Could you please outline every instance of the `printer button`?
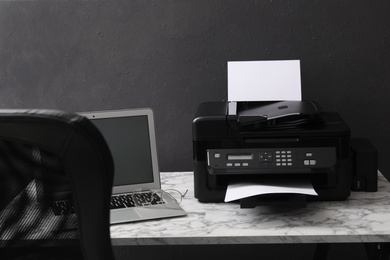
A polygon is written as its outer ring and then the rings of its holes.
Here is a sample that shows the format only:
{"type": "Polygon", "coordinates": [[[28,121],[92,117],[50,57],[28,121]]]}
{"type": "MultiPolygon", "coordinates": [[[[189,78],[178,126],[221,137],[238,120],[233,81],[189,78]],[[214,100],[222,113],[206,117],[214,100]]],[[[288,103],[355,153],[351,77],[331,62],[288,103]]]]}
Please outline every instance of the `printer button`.
{"type": "Polygon", "coordinates": [[[249,166],[249,164],[247,163],[242,163],[242,166],[249,166]]]}
{"type": "Polygon", "coordinates": [[[227,162],[226,166],[230,167],[234,165],[232,163],[228,163],[227,162]]]}
{"type": "Polygon", "coordinates": [[[310,165],[310,161],[308,160],[304,160],[304,165],[310,165]]]}
{"type": "Polygon", "coordinates": [[[214,156],[214,158],[220,158],[221,154],[220,156],[220,153],[215,153],[214,156]]]}
{"type": "Polygon", "coordinates": [[[273,158],[273,155],[267,152],[263,152],[265,153],[260,154],[259,159],[260,162],[272,162],[273,158]]]}
{"type": "Polygon", "coordinates": [[[310,165],[316,165],[316,160],[310,160],[310,165]]]}
{"type": "Polygon", "coordinates": [[[241,166],[241,164],[239,163],[235,163],[234,166],[241,166]]]}

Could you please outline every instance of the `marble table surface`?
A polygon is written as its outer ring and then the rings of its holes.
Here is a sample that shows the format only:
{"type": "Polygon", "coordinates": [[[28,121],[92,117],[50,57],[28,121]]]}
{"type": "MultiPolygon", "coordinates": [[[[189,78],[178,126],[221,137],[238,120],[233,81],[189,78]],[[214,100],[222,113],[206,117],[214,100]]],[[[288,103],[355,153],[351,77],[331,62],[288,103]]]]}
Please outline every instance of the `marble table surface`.
{"type": "Polygon", "coordinates": [[[112,245],[182,245],[225,244],[304,243],[345,243],[390,242],[390,185],[384,177],[379,173],[378,192],[353,192],[347,201],[325,202],[308,202],[307,207],[293,210],[280,210],[276,211],[269,208],[259,207],[252,209],[241,209],[237,203],[200,203],[194,197],[193,172],[165,172],[161,174],[162,189],[174,188],[182,192],[189,190],[181,204],[188,216],[173,218],[123,224],[111,226],[112,245]]]}

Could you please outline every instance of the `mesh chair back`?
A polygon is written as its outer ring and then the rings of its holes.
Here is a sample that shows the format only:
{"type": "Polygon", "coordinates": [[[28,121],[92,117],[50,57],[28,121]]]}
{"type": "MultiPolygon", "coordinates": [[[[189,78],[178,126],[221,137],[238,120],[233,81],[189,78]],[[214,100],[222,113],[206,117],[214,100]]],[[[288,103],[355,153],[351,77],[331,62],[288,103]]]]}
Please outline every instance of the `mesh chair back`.
{"type": "Polygon", "coordinates": [[[100,133],[86,118],[57,111],[7,111],[0,111],[0,259],[113,259],[109,231],[109,199],[111,192],[113,173],[113,163],[108,147],[100,133]]]}

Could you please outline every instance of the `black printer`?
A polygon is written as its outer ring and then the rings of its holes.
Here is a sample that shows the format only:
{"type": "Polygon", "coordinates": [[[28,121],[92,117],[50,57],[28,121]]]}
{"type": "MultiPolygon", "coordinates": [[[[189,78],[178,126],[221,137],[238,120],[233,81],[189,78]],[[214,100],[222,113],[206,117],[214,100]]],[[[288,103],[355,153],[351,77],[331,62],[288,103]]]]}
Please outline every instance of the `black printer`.
{"type": "Polygon", "coordinates": [[[281,194],[263,195],[241,200],[241,207],[252,207],[269,203],[314,200],[346,200],[350,195],[351,190],[362,191],[377,191],[377,157],[375,148],[365,139],[352,140],[349,128],[337,112],[323,112],[316,102],[302,101],[279,101],[277,102],[208,102],[200,104],[193,121],[193,149],[195,197],[201,202],[223,202],[227,187],[231,181],[259,181],[271,178],[280,178],[284,180],[303,178],[310,180],[318,196],[290,194],[281,194]],[[364,172],[358,171],[359,163],[355,161],[357,156],[366,158],[364,172]]]}

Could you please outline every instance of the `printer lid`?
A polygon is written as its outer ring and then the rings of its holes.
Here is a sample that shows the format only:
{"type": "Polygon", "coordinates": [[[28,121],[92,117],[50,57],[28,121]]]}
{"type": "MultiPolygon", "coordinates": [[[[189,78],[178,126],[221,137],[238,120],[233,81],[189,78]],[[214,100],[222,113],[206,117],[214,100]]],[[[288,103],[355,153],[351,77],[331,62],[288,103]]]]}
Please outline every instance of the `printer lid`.
{"type": "MultiPolygon", "coordinates": [[[[206,140],[239,139],[247,138],[251,139],[264,138],[283,138],[293,136],[298,138],[315,137],[346,137],[350,136],[350,130],[348,126],[337,112],[321,111],[317,103],[313,103],[317,106],[318,113],[308,114],[301,113],[297,115],[293,115],[269,120],[265,120],[253,121],[247,124],[240,124],[237,120],[237,110],[232,114],[232,104],[225,101],[213,101],[209,102],[204,102],[199,105],[194,116],[192,128],[193,136],[193,140],[206,140]],[[229,113],[229,104],[230,106],[230,116],[229,113]]],[[[257,106],[259,102],[245,102],[246,104],[234,102],[240,113],[241,108],[251,108],[257,106]]],[[[263,102],[263,105],[268,105],[276,102],[263,102]]]]}

